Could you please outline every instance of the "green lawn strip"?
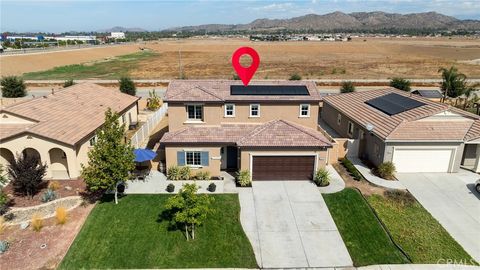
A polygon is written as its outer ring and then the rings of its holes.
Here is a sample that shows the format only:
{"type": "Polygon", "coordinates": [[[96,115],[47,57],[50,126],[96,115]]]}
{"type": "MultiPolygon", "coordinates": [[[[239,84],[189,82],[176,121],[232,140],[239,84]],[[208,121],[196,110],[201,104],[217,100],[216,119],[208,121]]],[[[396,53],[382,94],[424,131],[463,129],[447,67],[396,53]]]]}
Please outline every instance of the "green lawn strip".
{"type": "Polygon", "coordinates": [[[392,242],[370,208],[357,190],[349,188],[347,188],[340,192],[332,194],[323,194],[324,199],[346,245],[355,266],[360,266],[382,264],[398,264],[409,263],[408,260],[392,242]]]}
{"type": "Polygon", "coordinates": [[[142,51],[136,53],[119,56],[105,61],[98,61],[86,64],[78,64],[55,67],[51,69],[43,71],[33,72],[23,74],[23,79],[30,80],[48,80],[87,79],[93,78],[102,79],[117,79],[123,76],[128,76],[131,71],[138,66],[139,63],[144,60],[156,56],[156,53],[148,51],[142,51]]]}
{"type": "Polygon", "coordinates": [[[407,253],[414,263],[421,264],[435,264],[442,260],[446,263],[446,260],[453,260],[460,263],[473,263],[472,259],[466,252],[430,214],[417,202],[400,202],[389,198],[385,198],[378,195],[372,195],[367,198],[369,203],[375,210],[390,232],[395,242],[407,253]]]}
{"type": "Polygon", "coordinates": [[[159,219],[160,213],[164,210],[162,206],[170,195],[129,195],[121,199],[117,206],[112,202],[103,202],[95,206],[61,264],[59,269],[152,268],[253,268],[257,267],[252,247],[241,226],[239,218],[240,207],[237,194],[214,195],[215,201],[212,206],[216,212],[208,218],[204,225],[196,229],[196,240],[187,242],[182,231],[169,229],[168,221],[159,219]]]}

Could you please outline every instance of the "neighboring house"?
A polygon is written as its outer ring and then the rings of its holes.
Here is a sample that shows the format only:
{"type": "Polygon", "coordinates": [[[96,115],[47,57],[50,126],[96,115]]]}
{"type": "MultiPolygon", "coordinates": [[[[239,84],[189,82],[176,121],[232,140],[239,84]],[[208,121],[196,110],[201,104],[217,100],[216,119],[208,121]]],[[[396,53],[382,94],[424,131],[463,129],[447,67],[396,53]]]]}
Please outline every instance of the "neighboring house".
{"type": "Polygon", "coordinates": [[[443,94],[438,90],[413,90],[411,93],[415,94],[433,101],[440,102],[443,97],[443,94]]]}
{"type": "Polygon", "coordinates": [[[319,103],[321,99],[313,82],[276,81],[262,82],[252,82],[245,88],[240,81],[224,81],[220,80],[202,81],[181,80],[170,82],[164,99],[168,104],[169,130],[160,141],[165,150],[167,167],[176,165],[194,168],[193,174],[199,171],[209,171],[213,177],[220,176],[221,170],[250,170],[253,180],[296,180],[311,179],[314,171],[325,166],[328,159],[328,149],[332,147],[330,141],[317,131],[319,112],[319,103]]]}
{"type": "Polygon", "coordinates": [[[105,111],[110,108],[121,115],[119,121],[127,126],[132,122],[137,122],[138,108],[137,104],[138,98],[124,94],[117,90],[107,88],[91,83],[81,83],[56,91],[49,95],[19,102],[0,109],[0,164],[7,165],[19,154],[40,156],[41,162],[48,165],[46,177],[56,179],[72,179],[80,176],[81,164],[86,164],[88,160],[87,153],[96,141],[95,131],[104,124],[105,111]]]}
{"type": "Polygon", "coordinates": [[[324,97],[321,118],[341,137],[352,139],[348,155],[358,156],[376,165],[386,161],[392,161],[395,165],[398,172],[457,172],[461,166],[479,172],[480,142],[480,117],[442,103],[438,103],[416,95],[393,89],[385,89],[328,96],[324,97]]]}

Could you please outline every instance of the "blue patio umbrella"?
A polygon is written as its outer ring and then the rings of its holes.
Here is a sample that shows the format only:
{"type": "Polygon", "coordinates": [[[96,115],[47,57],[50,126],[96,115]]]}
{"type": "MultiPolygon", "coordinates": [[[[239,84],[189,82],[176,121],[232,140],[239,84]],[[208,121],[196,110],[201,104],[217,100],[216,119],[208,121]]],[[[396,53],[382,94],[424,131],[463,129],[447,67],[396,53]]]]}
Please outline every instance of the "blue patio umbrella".
{"type": "Polygon", "coordinates": [[[134,149],[135,161],[136,162],[141,162],[148,161],[154,159],[157,155],[157,153],[149,149],[144,149],[140,148],[138,149],[134,149]]]}

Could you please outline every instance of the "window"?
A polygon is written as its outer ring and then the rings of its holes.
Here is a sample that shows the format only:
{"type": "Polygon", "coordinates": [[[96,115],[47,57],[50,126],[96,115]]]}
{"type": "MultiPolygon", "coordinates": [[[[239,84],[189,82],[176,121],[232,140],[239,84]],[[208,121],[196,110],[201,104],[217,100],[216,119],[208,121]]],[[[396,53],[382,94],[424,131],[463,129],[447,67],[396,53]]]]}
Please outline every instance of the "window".
{"type": "Polygon", "coordinates": [[[185,157],[186,165],[191,166],[200,166],[201,164],[201,152],[185,152],[185,157]]]}
{"type": "Polygon", "coordinates": [[[225,117],[235,117],[235,105],[233,104],[225,104],[225,117]]]}
{"type": "Polygon", "coordinates": [[[340,125],[341,123],[341,117],[342,119],[341,114],[338,114],[337,117],[337,124],[340,125]]]}
{"type": "Polygon", "coordinates": [[[250,117],[260,117],[260,105],[258,104],[250,104],[250,117]]]}
{"type": "Polygon", "coordinates": [[[308,104],[301,104],[300,107],[300,115],[298,116],[303,117],[309,117],[310,115],[310,105],[308,104]]]}
{"type": "Polygon", "coordinates": [[[122,117],[122,123],[126,123],[125,118],[125,114],[124,114],[120,117],[122,117]]]}
{"type": "Polygon", "coordinates": [[[374,154],[376,158],[380,158],[380,152],[378,144],[375,143],[374,146],[374,154]]]}
{"type": "Polygon", "coordinates": [[[187,105],[187,118],[190,120],[197,120],[202,121],[203,119],[203,106],[201,105],[187,105]]]}
{"type": "Polygon", "coordinates": [[[96,142],[97,139],[96,136],[93,136],[89,141],[90,146],[94,146],[96,142]]]}
{"type": "Polygon", "coordinates": [[[349,121],[348,124],[348,129],[347,131],[348,135],[352,136],[354,132],[354,127],[353,123],[349,121]]]}

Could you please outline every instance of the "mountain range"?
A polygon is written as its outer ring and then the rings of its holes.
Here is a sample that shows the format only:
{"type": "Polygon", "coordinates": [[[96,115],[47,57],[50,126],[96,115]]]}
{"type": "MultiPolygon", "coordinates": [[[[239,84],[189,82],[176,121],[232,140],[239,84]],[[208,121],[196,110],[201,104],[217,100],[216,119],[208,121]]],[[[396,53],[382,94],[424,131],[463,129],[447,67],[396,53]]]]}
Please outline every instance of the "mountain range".
{"type": "Polygon", "coordinates": [[[480,30],[480,20],[462,20],[434,12],[403,14],[380,12],[382,11],[368,12],[357,12],[348,14],[338,11],[322,15],[312,14],[286,19],[258,19],[246,24],[207,24],[203,25],[179,27],[166,29],[166,31],[183,31],[187,32],[192,31],[222,32],[235,31],[271,31],[286,30],[299,31],[303,30],[324,31],[340,30],[357,31],[378,31],[387,29],[402,30],[480,30]]]}

